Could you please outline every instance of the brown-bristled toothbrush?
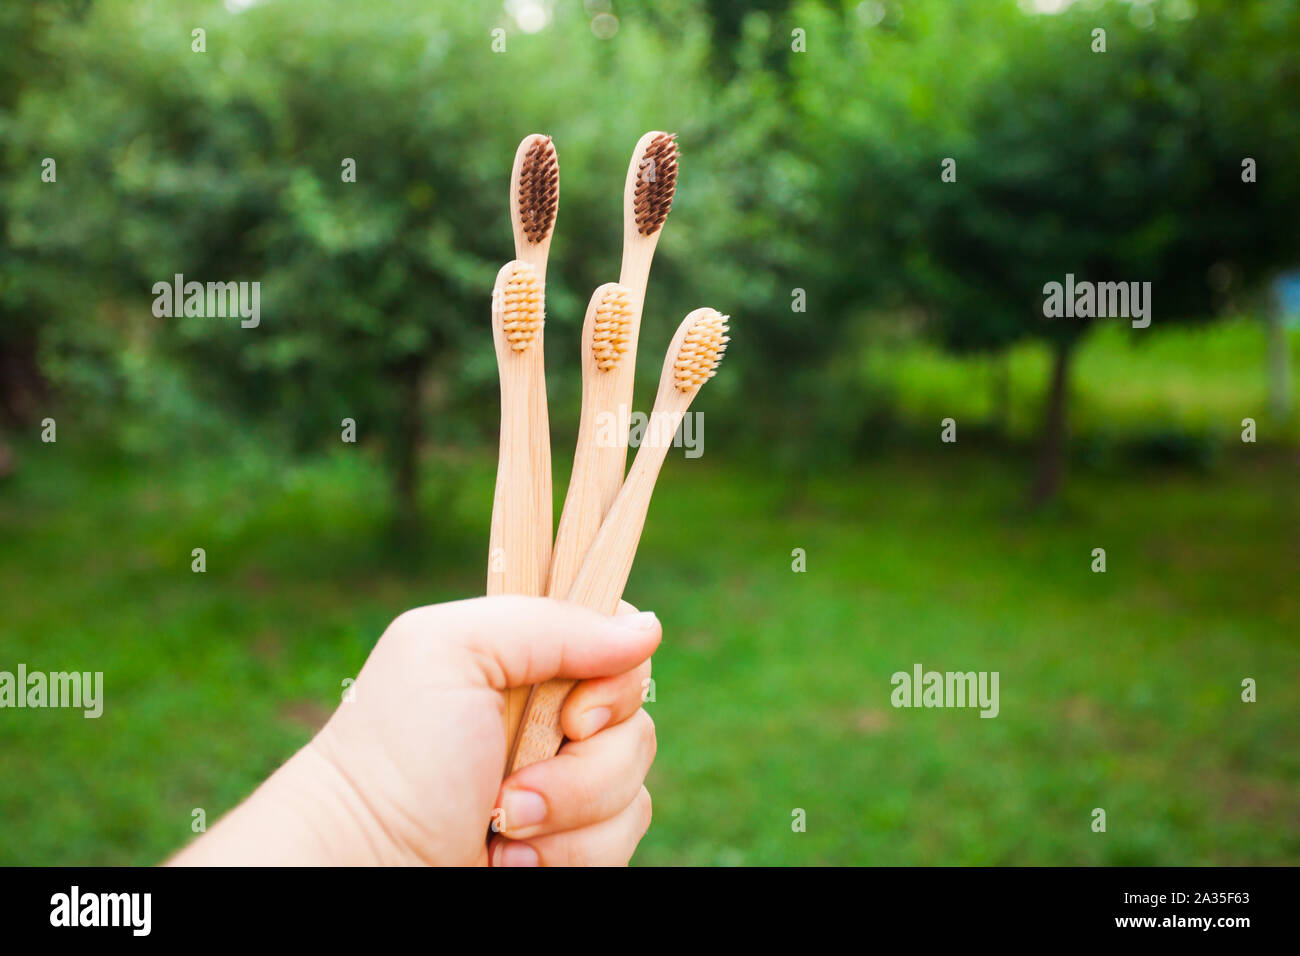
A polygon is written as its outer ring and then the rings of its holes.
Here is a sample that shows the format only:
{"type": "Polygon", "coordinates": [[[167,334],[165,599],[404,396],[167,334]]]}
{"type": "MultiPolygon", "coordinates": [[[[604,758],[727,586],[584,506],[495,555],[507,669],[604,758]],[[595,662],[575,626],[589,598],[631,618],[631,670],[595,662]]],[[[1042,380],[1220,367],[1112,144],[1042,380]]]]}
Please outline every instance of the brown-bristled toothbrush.
{"type": "MultiPolygon", "coordinates": [[[[679,425],[702,384],[713,376],[727,345],[728,317],[708,308],[694,310],[683,320],[668,349],[653,411],[635,461],[585,557],[567,599],[609,616],[615,613],[632,566],[657,476],[679,425]]],[[[557,679],[535,687],[528,701],[509,766],[509,773],[555,755],[563,739],[559,717],[563,703],[575,681],[557,679]]]]}
{"type": "Polygon", "coordinates": [[[649,273],[656,248],[674,199],[678,168],[678,149],[675,134],[652,130],[642,136],[634,149],[625,181],[623,250],[619,284],[628,296],[628,315],[625,323],[626,347],[621,360],[611,374],[609,408],[622,417],[619,435],[622,446],[617,454],[609,454],[600,464],[602,492],[610,502],[622,483],[626,466],[626,438],[634,385],[637,346],[649,273]]]}
{"type": "Polygon", "coordinates": [[[634,334],[639,327],[648,276],[656,246],[674,199],[678,167],[678,150],[676,135],[660,131],[652,131],[643,135],[634,149],[625,183],[624,208],[624,244],[619,283],[631,292],[634,316],[632,326],[634,334]]]}
{"type": "MultiPolygon", "coordinates": [[[[510,194],[511,221],[516,260],[532,267],[544,310],[547,261],[558,210],[559,188],[558,156],[551,138],[540,134],[529,134],[518,145],[511,175],[510,194]]],[[[544,331],[539,325],[535,341],[527,351],[533,396],[529,404],[531,438],[528,447],[531,459],[532,477],[529,488],[517,490],[530,496],[532,520],[537,524],[532,533],[539,579],[525,591],[507,591],[502,593],[544,594],[552,547],[553,509],[549,420],[544,369],[544,331]]],[[[507,742],[512,741],[529,692],[526,686],[507,691],[507,742]]]]}
{"type": "MultiPolygon", "coordinates": [[[[490,536],[487,595],[514,594],[542,596],[547,568],[542,561],[550,546],[550,500],[542,514],[537,493],[536,423],[538,418],[536,380],[541,371],[540,352],[544,319],[543,290],[533,265],[514,259],[499,270],[492,294],[492,331],[499,372],[501,400],[501,423],[498,464],[490,536]],[[545,538],[545,549],[538,541],[545,538]]],[[[526,698],[526,689],[515,717],[516,725],[526,698]]],[[[513,741],[514,724],[508,730],[513,741]]]]}

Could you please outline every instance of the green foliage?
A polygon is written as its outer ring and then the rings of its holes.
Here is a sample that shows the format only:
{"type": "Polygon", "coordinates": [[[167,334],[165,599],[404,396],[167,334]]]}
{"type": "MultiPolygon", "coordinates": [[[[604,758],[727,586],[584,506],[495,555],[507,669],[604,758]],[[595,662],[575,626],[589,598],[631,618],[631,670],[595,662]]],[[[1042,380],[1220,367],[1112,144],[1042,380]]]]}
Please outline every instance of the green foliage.
{"type": "Polygon", "coordinates": [[[582,13],[566,6],[542,35],[524,35],[498,13],[479,5],[394,4],[378,17],[370,6],[285,0],[231,15],[206,4],[143,8],[134,3],[100,2],[84,24],[61,32],[59,56],[81,66],[65,83],[30,90],[12,127],[24,166],[54,154],[62,169],[57,189],[23,179],[12,202],[11,241],[34,261],[93,276],[100,296],[120,296],[159,346],[181,356],[207,397],[242,415],[274,420],[294,442],[319,447],[336,436],[340,418],[354,417],[363,438],[379,437],[399,458],[409,458],[419,437],[410,424],[455,408],[457,420],[487,426],[495,416],[495,369],[488,328],[488,294],[497,268],[512,256],[506,191],[516,143],[528,132],[548,131],[559,144],[563,195],[548,284],[554,365],[572,372],[587,290],[616,276],[623,180],[630,149],[645,128],[686,126],[705,97],[695,80],[706,47],[703,31],[689,28],[673,44],[631,21],[620,30],[617,56],[592,34],[582,13]],[[262,325],[248,331],[222,319],[151,319],[147,312],[151,286],[178,273],[197,281],[260,281],[262,325]],[[191,52],[190,29],[197,23],[206,29],[206,53],[191,52]],[[493,52],[493,28],[506,28],[506,53],[493,52]],[[356,183],[342,182],[342,162],[356,160],[356,183]]]}
{"type": "Polygon", "coordinates": [[[245,429],[258,422],[298,449],[329,447],[343,417],[356,418],[359,436],[408,477],[420,445],[490,437],[497,408],[486,309],[491,277],[510,254],[506,185],[515,144],[529,131],[553,133],[561,154],[562,198],[548,281],[548,366],[557,433],[572,432],[578,329],[589,290],[617,276],[622,182],[630,146],[646,128],[678,130],[684,151],[678,198],[655,260],[640,351],[642,400],[652,393],[662,345],[684,313],[706,303],[733,315],[735,344],[707,399],[732,428],[799,463],[811,448],[852,453],[879,385],[861,382],[861,352],[913,324],[953,351],[997,350],[1026,337],[1079,335],[1083,322],[1042,319],[1042,284],[1065,276],[1153,282],[1155,337],[1163,324],[1249,305],[1262,280],[1296,259],[1300,185],[1287,166],[1300,151],[1297,96],[1300,20],[1295,3],[1076,3],[1060,16],[1027,16],[1015,1],[882,3],[677,3],[623,12],[613,40],[596,39],[579,4],[562,2],[543,31],[525,35],[497,5],[275,0],[234,15],[208,2],[145,5],[107,0],[93,4],[46,2],[7,15],[10,70],[0,75],[0,130],[10,186],[0,198],[5,228],[0,295],[10,353],[26,352],[79,408],[106,409],[158,397],[146,380],[156,376],[188,421],[214,409],[245,429]],[[152,318],[149,289],[179,272],[191,279],[261,282],[262,326],[243,331],[234,320],[152,318]],[[59,160],[58,186],[39,182],[39,160],[59,160]],[[1091,28],[1108,30],[1108,52],[1091,53],[1091,28]],[[1241,158],[1257,160],[1259,182],[1241,183],[1241,158]],[[207,30],[205,54],[190,51],[194,26],[207,30]],[[943,158],[957,160],[957,182],[940,181],[943,158]],[[341,181],[343,159],[357,161],[357,183],[341,181]],[[507,53],[492,52],[495,27],[506,29],[507,53]],[[807,53],[790,50],[794,27],[807,36],[807,53]]]}
{"type": "Polygon", "coordinates": [[[1300,96],[1300,16],[1294,4],[1202,3],[1192,19],[1179,19],[1187,4],[1144,4],[1149,23],[1129,3],[1076,4],[1059,16],[1024,17],[1009,3],[964,7],[918,2],[897,25],[886,21],[869,31],[824,15],[827,54],[798,75],[797,100],[810,140],[829,143],[831,176],[817,205],[824,215],[815,248],[857,251],[840,254],[885,272],[884,277],[847,275],[835,287],[837,309],[874,305],[892,290],[902,304],[920,306],[943,342],[957,349],[998,348],[1024,335],[1075,338],[1086,322],[1042,319],[1043,284],[1073,273],[1082,280],[1152,282],[1156,324],[1215,314],[1300,257],[1300,237],[1291,224],[1300,216],[1300,189],[1287,171],[1300,146],[1300,122],[1290,105],[1300,96]],[[1244,157],[1258,161],[1259,183],[1242,182],[1244,157]],[[1107,52],[1093,53],[1091,31],[1106,29],[1107,52]],[[940,163],[956,160],[956,182],[941,181],[940,163]]]}

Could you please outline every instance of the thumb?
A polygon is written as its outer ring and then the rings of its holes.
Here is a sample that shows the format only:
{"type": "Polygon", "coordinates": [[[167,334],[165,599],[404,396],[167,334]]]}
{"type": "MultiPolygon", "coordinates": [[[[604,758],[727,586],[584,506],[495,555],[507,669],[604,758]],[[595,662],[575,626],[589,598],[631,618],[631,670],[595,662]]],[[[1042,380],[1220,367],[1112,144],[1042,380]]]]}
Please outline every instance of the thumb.
{"type": "Polygon", "coordinates": [[[437,606],[436,612],[447,617],[436,626],[446,637],[472,652],[487,685],[499,690],[540,683],[556,677],[583,679],[624,673],[650,657],[661,641],[661,624],[652,612],[606,616],[572,603],[555,599],[512,595],[477,598],[437,606]]]}

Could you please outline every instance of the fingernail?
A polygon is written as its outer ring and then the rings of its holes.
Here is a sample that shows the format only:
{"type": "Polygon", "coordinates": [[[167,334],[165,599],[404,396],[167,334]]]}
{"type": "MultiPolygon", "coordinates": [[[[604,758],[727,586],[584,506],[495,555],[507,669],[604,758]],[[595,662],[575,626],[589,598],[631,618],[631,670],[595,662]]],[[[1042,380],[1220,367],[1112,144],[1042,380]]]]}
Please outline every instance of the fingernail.
{"type": "Polygon", "coordinates": [[[606,726],[611,716],[611,709],[607,707],[595,707],[585,712],[580,719],[580,730],[584,739],[594,734],[606,726]]]}
{"type": "Polygon", "coordinates": [[[658,619],[655,613],[651,611],[644,611],[629,615],[621,615],[613,618],[614,623],[621,627],[632,631],[641,632],[653,630],[658,625],[658,619]]]}
{"type": "Polygon", "coordinates": [[[527,843],[510,842],[506,844],[501,855],[501,865],[508,867],[535,867],[539,865],[539,857],[536,851],[527,843]]]}
{"type": "Polygon", "coordinates": [[[541,795],[533,791],[512,789],[506,792],[503,802],[504,818],[504,827],[509,830],[517,830],[539,824],[544,821],[547,815],[547,803],[541,795]]]}

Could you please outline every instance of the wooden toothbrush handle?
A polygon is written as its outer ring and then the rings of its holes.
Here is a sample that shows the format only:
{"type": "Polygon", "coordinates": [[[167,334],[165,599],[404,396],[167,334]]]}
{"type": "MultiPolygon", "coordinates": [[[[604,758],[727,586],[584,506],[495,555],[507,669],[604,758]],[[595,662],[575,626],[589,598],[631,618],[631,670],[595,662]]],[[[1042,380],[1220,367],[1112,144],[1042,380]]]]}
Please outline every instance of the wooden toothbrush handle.
{"type": "MultiPolygon", "coordinates": [[[[643,528],[655,482],[668,447],[642,446],[623,486],[605,518],[568,596],[568,600],[605,615],[615,614],[627,582],[643,528]]],[[[560,714],[564,701],[577,681],[557,678],[535,687],[525,706],[507,775],[533,763],[548,759],[556,754],[564,738],[560,725],[560,714]]],[[[651,419],[671,437],[680,422],[682,411],[665,415],[655,412],[651,419]]]]}
{"type": "Polygon", "coordinates": [[[524,714],[509,767],[510,773],[554,756],[563,742],[564,734],[560,724],[560,715],[565,700],[576,683],[574,679],[556,678],[534,687],[524,708],[524,714]]]}

